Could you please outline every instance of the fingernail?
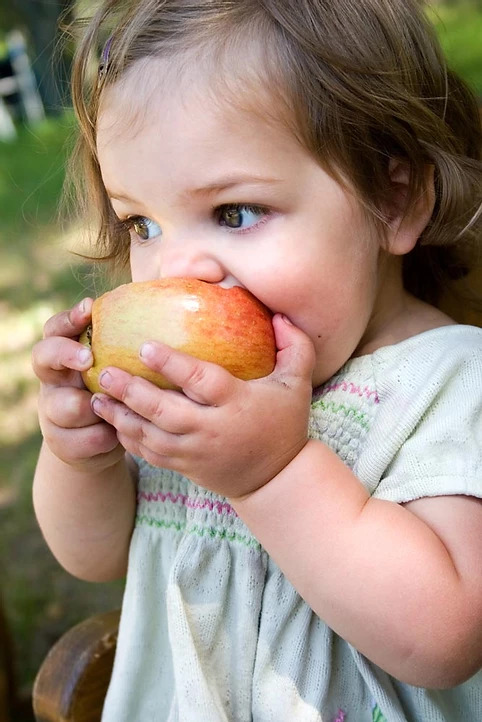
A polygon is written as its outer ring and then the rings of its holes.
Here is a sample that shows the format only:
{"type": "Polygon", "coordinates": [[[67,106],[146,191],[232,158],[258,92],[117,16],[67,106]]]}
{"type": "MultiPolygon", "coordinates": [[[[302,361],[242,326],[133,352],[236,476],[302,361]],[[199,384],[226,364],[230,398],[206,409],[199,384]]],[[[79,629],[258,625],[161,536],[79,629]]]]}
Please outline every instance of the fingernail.
{"type": "Polygon", "coordinates": [[[151,358],[153,357],[155,353],[155,349],[152,343],[147,342],[142,345],[140,349],[140,356],[144,358],[151,358]]]}
{"type": "Polygon", "coordinates": [[[100,376],[99,378],[99,382],[102,387],[107,389],[111,386],[112,382],[112,378],[111,374],[107,371],[103,371],[100,376]]]}
{"type": "Polygon", "coordinates": [[[91,360],[92,356],[91,352],[88,348],[84,348],[80,350],[79,349],[77,356],[81,364],[85,364],[91,360]]]}
{"type": "Polygon", "coordinates": [[[94,395],[91,400],[91,406],[94,412],[100,412],[102,405],[103,402],[101,397],[97,395],[94,395]]]}
{"type": "Polygon", "coordinates": [[[86,307],[86,299],[84,299],[79,303],[78,308],[79,310],[82,314],[85,313],[86,307]]]}
{"type": "Polygon", "coordinates": [[[283,315],[282,316],[283,320],[286,324],[291,326],[293,325],[291,321],[287,316],[283,315]]]}

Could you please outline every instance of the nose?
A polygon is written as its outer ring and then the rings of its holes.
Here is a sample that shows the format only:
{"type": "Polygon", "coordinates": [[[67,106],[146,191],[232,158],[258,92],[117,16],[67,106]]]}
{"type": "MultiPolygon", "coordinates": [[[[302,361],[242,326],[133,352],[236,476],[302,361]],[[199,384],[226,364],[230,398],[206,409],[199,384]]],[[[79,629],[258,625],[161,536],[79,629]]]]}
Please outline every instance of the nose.
{"type": "Polygon", "coordinates": [[[171,242],[167,241],[161,246],[158,271],[160,278],[175,277],[195,278],[206,282],[220,284],[226,282],[229,275],[221,259],[210,249],[207,243],[200,241],[183,239],[171,242]]]}

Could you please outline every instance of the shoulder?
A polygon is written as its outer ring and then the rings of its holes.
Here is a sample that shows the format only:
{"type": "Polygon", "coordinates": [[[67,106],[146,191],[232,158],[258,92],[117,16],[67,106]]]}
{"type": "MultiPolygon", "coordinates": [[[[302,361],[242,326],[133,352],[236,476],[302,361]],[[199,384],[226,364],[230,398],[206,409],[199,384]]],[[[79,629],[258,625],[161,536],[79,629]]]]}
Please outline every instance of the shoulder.
{"type": "Polygon", "coordinates": [[[392,346],[379,349],[370,356],[379,403],[369,438],[355,470],[375,496],[400,503],[426,496],[434,496],[438,494],[462,494],[481,495],[480,472],[482,465],[481,421],[482,415],[482,330],[472,326],[453,325],[424,332],[392,346]]]}
{"type": "MultiPolygon", "coordinates": [[[[473,376],[475,380],[480,380],[482,372],[482,329],[472,326],[453,324],[425,331],[399,343],[379,349],[372,354],[372,362],[375,376],[381,381],[388,378],[397,386],[419,389],[421,384],[437,385],[444,384],[459,374],[473,376]]],[[[482,386],[479,390],[482,394],[482,386]]]]}
{"type": "Polygon", "coordinates": [[[465,420],[475,424],[481,412],[482,400],[482,329],[470,326],[452,325],[422,333],[393,346],[378,350],[373,355],[372,361],[380,403],[386,414],[393,415],[398,426],[405,421],[413,431],[422,421],[432,417],[447,427],[465,420]]]}

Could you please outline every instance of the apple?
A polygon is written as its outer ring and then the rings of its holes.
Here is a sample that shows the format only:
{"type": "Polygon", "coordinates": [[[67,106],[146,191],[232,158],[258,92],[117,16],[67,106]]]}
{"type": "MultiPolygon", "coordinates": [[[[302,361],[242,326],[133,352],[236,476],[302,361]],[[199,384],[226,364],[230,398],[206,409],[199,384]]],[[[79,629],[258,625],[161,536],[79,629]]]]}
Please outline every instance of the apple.
{"type": "Polygon", "coordinates": [[[91,348],[94,359],[93,366],[82,374],[85,385],[92,392],[102,391],[98,381],[101,371],[107,366],[115,366],[152,382],[161,388],[177,388],[160,374],[149,369],[139,358],[139,349],[145,340],[156,340],[200,359],[218,364],[240,379],[248,380],[266,376],[274,370],[276,350],[270,311],[246,289],[239,287],[226,288],[194,279],[168,278],[159,280],[127,283],[98,297],[93,304],[91,325],[81,334],[79,341],[91,348]]]}

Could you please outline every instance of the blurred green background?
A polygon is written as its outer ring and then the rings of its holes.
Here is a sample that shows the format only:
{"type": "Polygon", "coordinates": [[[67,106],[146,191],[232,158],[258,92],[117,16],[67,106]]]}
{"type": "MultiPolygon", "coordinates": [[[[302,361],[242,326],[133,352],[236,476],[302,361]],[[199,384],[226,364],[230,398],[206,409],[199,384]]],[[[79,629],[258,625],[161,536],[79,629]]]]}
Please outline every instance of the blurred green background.
{"type": "MultiPolygon", "coordinates": [[[[12,636],[18,687],[28,701],[34,675],[49,648],[63,631],[93,612],[120,606],[122,584],[90,584],[73,579],[58,566],[45,545],[34,519],[31,498],[31,483],[40,441],[36,412],[37,385],[30,368],[31,345],[40,337],[44,321],[57,311],[70,306],[87,294],[92,294],[92,269],[75,255],[81,244],[81,229],[64,225],[56,214],[64,176],[65,161],[74,136],[72,112],[62,109],[66,104],[64,91],[69,62],[69,48],[64,52],[60,64],[54,53],[57,43],[55,24],[68,5],[64,2],[52,0],[14,0],[8,7],[0,10],[0,58],[5,32],[19,26],[26,34],[35,71],[40,82],[47,118],[33,126],[16,119],[17,137],[9,142],[0,142],[0,515],[0,591],[12,636]],[[40,19],[31,15],[33,6],[39,11],[45,9],[44,28],[40,34],[40,19]],[[52,81],[52,57],[59,76],[52,81]]],[[[433,2],[429,11],[452,67],[463,75],[482,100],[482,2],[474,0],[433,2]]],[[[28,709],[24,718],[19,711],[13,719],[20,722],[29,718],[28,709]]]]}

